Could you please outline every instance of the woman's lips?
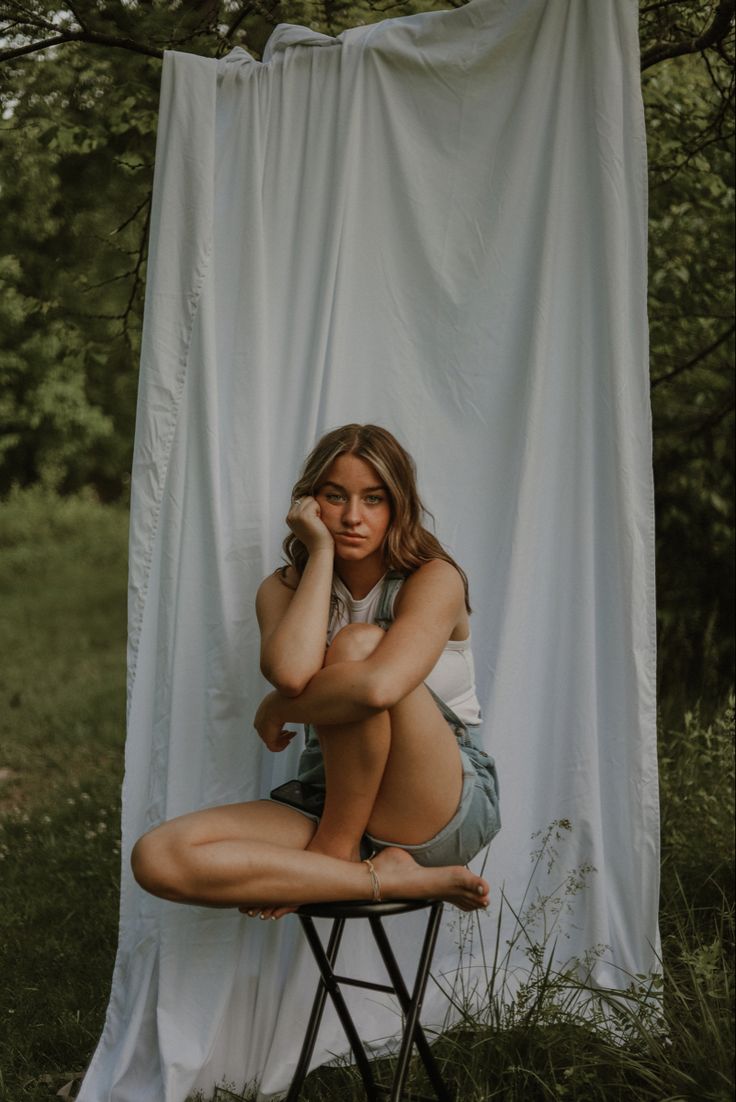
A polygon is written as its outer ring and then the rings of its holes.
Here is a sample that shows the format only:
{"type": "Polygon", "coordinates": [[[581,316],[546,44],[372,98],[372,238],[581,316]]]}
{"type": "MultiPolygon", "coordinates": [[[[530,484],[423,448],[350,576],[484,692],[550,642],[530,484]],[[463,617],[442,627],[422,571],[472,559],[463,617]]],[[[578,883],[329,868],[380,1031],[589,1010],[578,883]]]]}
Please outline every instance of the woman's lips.
{"type": "Polygon", "coordinates": [[[356,542],[362,541],[366,537],[351,533],[338,533],[336,538],[340,538],[356,542]]]}

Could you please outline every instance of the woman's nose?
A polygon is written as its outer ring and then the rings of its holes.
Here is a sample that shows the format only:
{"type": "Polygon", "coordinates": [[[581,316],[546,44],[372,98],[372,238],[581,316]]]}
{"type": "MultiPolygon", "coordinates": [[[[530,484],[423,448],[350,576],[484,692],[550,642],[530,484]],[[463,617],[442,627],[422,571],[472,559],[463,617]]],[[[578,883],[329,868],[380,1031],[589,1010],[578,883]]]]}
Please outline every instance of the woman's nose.
{"type": "Polygon", "coordinates": [[[360,520],[360,515],[359,500],[356,498],[348,498],[345,504],[343,515],[343,522],[355,526],[360,520]]]}

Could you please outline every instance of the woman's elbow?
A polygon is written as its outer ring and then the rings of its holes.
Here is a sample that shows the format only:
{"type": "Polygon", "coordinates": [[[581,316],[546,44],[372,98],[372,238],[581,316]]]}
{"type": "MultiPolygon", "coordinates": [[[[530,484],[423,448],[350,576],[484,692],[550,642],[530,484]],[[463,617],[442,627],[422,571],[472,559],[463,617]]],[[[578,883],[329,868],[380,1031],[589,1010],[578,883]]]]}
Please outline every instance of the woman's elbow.
{"type": "Polygon", "coordinates": [[[306,687],[307,682],[302,683],[289,680],[279,680],[272,683],[278,692],[284,697],[293,698],[299,697],[306,687]]]}
{"type": "Polygon", "coordinates": [[[291,671],[284,671],[266,662],[261,662],[261,673],[281,695],[288,697],[297,697],[302,693],[308,684],[309,678],[296,675],[291,671]]]}
{"type": "Polygon", "coordinates": [[[398,687],[388,677],[378,675],[368,679],[362,689],[360,703],[376,712],[387,711],[394,706],[402,699],[402,695],[398,687]]]}

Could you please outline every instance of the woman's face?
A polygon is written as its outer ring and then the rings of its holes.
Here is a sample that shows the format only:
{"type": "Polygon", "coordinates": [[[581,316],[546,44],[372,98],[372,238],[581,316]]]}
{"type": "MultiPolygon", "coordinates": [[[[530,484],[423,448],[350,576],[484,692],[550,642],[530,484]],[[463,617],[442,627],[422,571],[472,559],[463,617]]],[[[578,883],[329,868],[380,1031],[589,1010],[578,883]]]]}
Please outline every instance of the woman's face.
{"type": "Polygon", "coordinates": [[[315,494],[320,510],[321,519],[333,536],[337,558],[350,561],[362,561],[373,555],[380,555],[384,539],[391,521],[390,495],[374,467],[365,460],[353,454],[342,454],[331,464],[315,494]]]}

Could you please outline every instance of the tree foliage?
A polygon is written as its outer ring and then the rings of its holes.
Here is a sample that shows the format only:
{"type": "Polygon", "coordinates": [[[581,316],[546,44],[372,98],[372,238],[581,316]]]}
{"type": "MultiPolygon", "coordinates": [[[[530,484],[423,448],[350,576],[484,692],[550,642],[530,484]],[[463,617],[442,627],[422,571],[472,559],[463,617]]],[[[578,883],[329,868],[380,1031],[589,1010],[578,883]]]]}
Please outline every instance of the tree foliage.
{"type": "MultiPolygon", "coordinates": [[[[734,619],[733,530],[734,385],[733,235],[734,183],[733,142],[734,75],[732,32],[710,51],[678,55],[644,70],[643,85],[650,162],[649,265],[650,372],[654,431],[654,458],[657,522],[657,563],[660,681],[664,693],[698,691],[712,699],[732,676],[734,619]]],[[[658,41],[666,43],[687,38],[682,19],[692,19],[696,4],[651,5],[641,21],[643,37],[647,18],[658,17],[658,41]]]]}
{"type": "MultiPolygon", "coordinates": [[[[0,495],[15,485],[39,483],[66,492],[90,484],[106,499],[124,495],[132,443],[160,66],[164,48],[218,56],[241,44],[258,59],[276,23],[301,23],[334,35],[349,26],[449,5],[441,0],[246,0],[177,0],[80,0],[65,4],[50,0],[0,1],[0,99],[3,170],[0,203],[0,495]]],[[[679,685],[712,693],[729,676],[733,654],[733,520],[731,498],[733,470],[733,305],[732,296],[733,122],[733,0],[640,0],[643,85],[650,154],[650,284],[651,370],[657,499],[660,671],[663,690],[679,685]]]]}

